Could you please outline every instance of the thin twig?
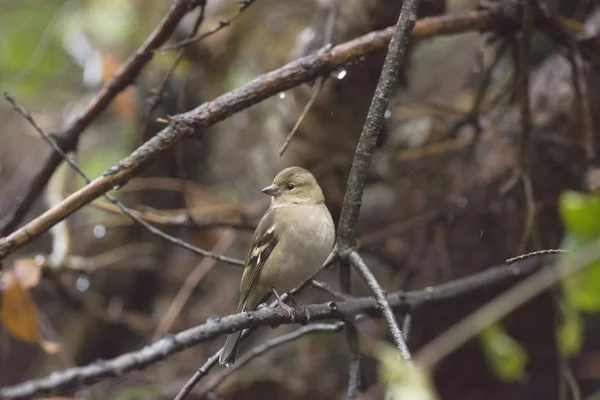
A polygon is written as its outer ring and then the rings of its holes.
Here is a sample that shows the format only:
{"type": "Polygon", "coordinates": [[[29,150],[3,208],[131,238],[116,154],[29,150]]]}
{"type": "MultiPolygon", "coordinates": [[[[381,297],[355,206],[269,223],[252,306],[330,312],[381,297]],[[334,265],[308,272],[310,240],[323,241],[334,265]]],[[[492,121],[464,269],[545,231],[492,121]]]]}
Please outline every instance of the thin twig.
{"type": "Polygon", "coordinates": [[[595,162],[595,144],[594,142],[595,132],[589,99],[589,95],[587,85],[587,75],[586,66],[582,57],[579,46],[575,42],[571,49],[571,59],[574,93],[575,91],[575,99],[581,120],[582,121],[586,159],[589,168],[591,163],[595,162]]]}
{"type": "MultiPolygon", "coordinates": [[[[149,223],[172,227],[180,227],[200,229],[223,228],[231,228],[241,230],[256,230],[256,223],[249,221],[247,216],[243,215],[238,218],[201,217],[194,215],[199,213],[193,209],[188,209],[188,212],[176,210],[160,210],[146,209],[142,210],[134,209],[130,209],[130,212],[149,223]]],[[[116,214],[124,214],[119,207],[109,203],[100,201],[94,201],[89,206],[116,214]]],[[[202,210],[205,207],[199,207],[198,210],[202,210]]]]}
{"type": "MultiPolygon", "coordinates": [[[[123,212],[141,226],[152,234],[158,237],[201,256],[210,258],[231,264],[242,266],[246,264],[243,261],[212,253],[195,246],[178,238],[172,236],[160,230],[139,217],[135,214],[126,206],[113,196],[105,193],[103,196],[112,203],[119,207],[123,212]]],[[[27,120],[47,143],[57,152],[64,161],[84,179],[87,184],[91,183],[90,179],[74,160],[67,155],[56,143],[53,139],[48,136],[35,121],[29,112],[17,103],[14,98],[5,92],[5,98],[12,104],[14,108],[23,118],[27,120]]]]}
{"type": "MultiPolygon", "coordinates": [[[[321,91],[328,76],[322,76],[317,79],[317,82],[312,89],[312,93],[308,101],[289,134],[288,134],[278,152],[279,157],[283,155],[290,143],[302,122],[312,107],[318,95],[321,91]]],[[[325,26],[323,38],[323,46],[331,46],[331,42],[336,19],[339,8],[339,0],[335,0],[330,6],[325,26]]]]}
{"type": "Polygon", "coordinates": [[[205,39],[210,36],[214,34],[227,27],[245,11],[249,6],[253,4],[255,0],[239,0],[239,8],[230,18],[222,20],[216,25],[208,31],[197,36],[192,37],[181,41],[172,45],[165,46],[157,51],[164,52],[181,48],[205,39]]]}
{"type": "Polygon", "coordinates": [[[313,88],[311,96],[305,106],[302,112],[298,118],[295,124],[285,139],[278,151],[278,154],[281,158],[286,150],[305,117],[308,113],[321,90],[324,84],[326,77],[319,77],[316,84],[313,88]]]}
{"type": "Polygon", "coordinates": [[[319,281],[313,279],[310,281],[310,285],[330,295],[339,300],[348,300],[353,298],[353,296],[339,292],[333,289],[327,282],[319,281]]]}
{"type": "MultiPolygon", "coordinates": [[[[146,131],[150,120],[156,109],[163,99],[163,95],[167,85],[178,65],[179,65],[185,54],[185,49],[181,49],[176,56],[159,86],[152,91],[153,92],[148,101],[148,110],[141,125],[142,127],[140,131],[143,138],[146,134],[146,131]]],[[[200,10],[193,27],[189,34],[189,37],[194,37],[204,20],[206,7],[206,0],[203,0],[199,6],[200,10]]]]}
{"type": "Polygon", "coordinates": [[[255,358],[272,349],[293,341],[308,334],[324,332],[336,332],[342,329],[344,324],[340,322],[328,324],[314,324],[306,326],[284,335],[277,337],[251,349],[233,365],[217,374],[212,380],[199,390],[198,396],[203,397],[209,392],[213,390],[224,380],[233,373],[255,358]]]}
{"type": "Polygon", "coordinates": [[[519,156],[519,162],[520,174],[523,185],[526,208],[526,213],[523,232],[518,252],[519,254],[524,252],[531,237],[534,227],[536,210],[532,183],[531,178],[531,141],[532,123],[530,93],[529,60],[531,52],[531,41],[533,29],[533,17],[532,6],[529,0],[525,0],[522,5],[523,9],[522,25],[519,39],[517,44],[518,62],[518,77],[517,81],[518,85],[516,89],[518,94],[521,123],[521,130],[519,156]]]}
{"type": "Polygon", "coordinates": [[[361,275],[373,293],[378,305],[381,309],[382,314],[386,320],[394,342],[399,350],[401,356],[405,362],[412,363],[411,355],[402,332],[399,327],[386,295],[385,291],[381,287],[373,274],[364,262],[361,256],[356,251],[352,251],[350,255],[349,260],[352,265],[361,275]]]}
{"type": "Polygon", "coordinates": [[[203,364],[186,383],[182,389],[178,393],[174,400],[181,400],[185,399],[198,382],[217,364],[222,351],[222,349],[220,349],[203,364]]]}
{"type": "MultiPolygon", "coordinates": [[[[163,316],[153,336],[155,341],[164,336],[171,328],[195,289],[203,278],[216,264],[216,260],[207,258],[203,258],[192,271],[188,276],[163,316]]],[[[235,231],[227,230],[221,237],[211,251],[218,254],[223,253],[233,244],[237,235],[235,231]]]]}
{"type": "MultiPolygon", "coordinates": [[[[20,384],[0,389],[0,399],[22,399],[53,390],[74,385],[84,385],[92,383],[99,379],[123,374],[130,371],[142,369],[196,344],[234,331],[276,324],[289,324],[298,319],[276,308],[266,307],[260,310],[248,313],[236,314],[218,319],[212,319],[204,324],[165,338],[139,350],[123,354],[111,360],[96,362],[89,365],[55,372],[44,378],[26,381],[20,384]]],[[[389,294],[388,299],[393,309],[413,311],[426,304],[437,304],[443,307],[449,299],[454,299],[484,290],[486,294],[493,288],[520,280],[524,276],[530,275],[540,268],[536,258],[530,258],[512,265],[492,267],[483,272],[423,290],[407,292],[400,291],[389,294]]],[[[332,319],[345,320],[359,314],[380,315],[379,307],[373,297],[369,296],[341,302],[330,302],[306,306],[313,321],[332,319]]],[[[219,356],[217,352],[197,373],[202,377],[212,368],[219,356]]],[[[191,386],[196,385],[197,379],[191,386]]]]}
{"type": "Polygon", "coordinates": [[[527,258],[542,256],[549,255],[560,254],[564,254],[568,252],[566,250],[558,249],[544,249],[546,250],[541,250],[528,253],[511,258],[507,259],[505,262],[505,264],[509,265],[527,258]]]}
{"type": "Polygon", "coordinates": [[[485,71],[475,97],[472,107],[465,115],[452,125],[448,132],[447,136],[454,138],[458,130],[467,125],[473,126],[475,133],[475,137],[472,142],[474,147],[476,145],[481,136],[482,129],[482,125],[480,121],[480,115],[487,92],[492,80],[493,74],[504,53],[508,47],[507,42],[503,41],[500,45],[490,66],[485,71]]]}
{"type": "Polygon", "coordinates": [[[404,317],[402,330],[402,334],[403,334],[406,341],[408,341],[409,340],[410,332],[412,324],[412,314],[411,312],[407,312],[404,317]]]}
{"type": "Polygon", "coordinates": [[[595,240],[564,260],[563,265],[556,265],[545,268],[522,281],[496,298],[466,317],[421,349],[415,358],[415,362],[423,367],[432,369],[444,358],[486,328],[558,282],[582,270],[591,265],[600,258],[600,240],[595,240]]]}
{"type": "MultiPolygon", "coordinates": [[[[363,368],[358,339],[358,333],[351,319],[345,322],[345,335],[350,354],[348,371],[348,385],[346,399],[356,399],[362,391],[362,373],[363,368]]],[[[350,266],[347,259],[339,259],[339,278],[343,296],[344,295],[350,296],[351,290],[351,277],[350,266]]]]}

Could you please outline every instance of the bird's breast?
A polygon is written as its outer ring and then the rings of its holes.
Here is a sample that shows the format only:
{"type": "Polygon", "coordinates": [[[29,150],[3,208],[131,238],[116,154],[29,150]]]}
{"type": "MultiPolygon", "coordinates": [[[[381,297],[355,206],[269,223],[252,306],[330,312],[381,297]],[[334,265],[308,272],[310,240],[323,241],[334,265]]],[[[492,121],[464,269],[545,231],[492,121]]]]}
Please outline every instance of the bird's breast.
{"type": "Polygon", "coordinates": [[[288,213],[285,225],[281,227],[277,254],[265,263],[264,270],[261,274],[262,283],[274,287],[280,293],[288,291],[298,286],[312,276],[321,266],[329,254],[333,246],[335,238],[335,230],[331,216],[324,205],[308,205],[300,207],[296,207],[288,213]]]}

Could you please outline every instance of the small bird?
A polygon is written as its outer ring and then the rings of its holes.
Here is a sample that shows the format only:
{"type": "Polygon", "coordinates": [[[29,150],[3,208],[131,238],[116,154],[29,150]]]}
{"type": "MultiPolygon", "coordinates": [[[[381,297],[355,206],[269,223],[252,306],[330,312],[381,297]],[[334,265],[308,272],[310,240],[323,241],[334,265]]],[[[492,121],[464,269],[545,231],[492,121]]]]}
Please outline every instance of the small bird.
{"type": "MultiPolygon", "coordinates": [[[[290,310],[281,300],[278,293],[288,292],[308,279],[318,270],[327,258],[333,247],[335,239],[335,228],[331,215],[326,206],[323,193],[314,176],[308,171],[299,167],[289,167],[278,173],[271,184],[261,191],[271,196],[271,204],[259,223],[253,238],[253,243],[247,257],[240,287],[240,296],[237,312],[251,311],[272,294],[276,296],[281,306],[290,310]]],[[[234,363],[242,331],[238,331],[228,335],[219,359],[220,365],[234,363]]]]}

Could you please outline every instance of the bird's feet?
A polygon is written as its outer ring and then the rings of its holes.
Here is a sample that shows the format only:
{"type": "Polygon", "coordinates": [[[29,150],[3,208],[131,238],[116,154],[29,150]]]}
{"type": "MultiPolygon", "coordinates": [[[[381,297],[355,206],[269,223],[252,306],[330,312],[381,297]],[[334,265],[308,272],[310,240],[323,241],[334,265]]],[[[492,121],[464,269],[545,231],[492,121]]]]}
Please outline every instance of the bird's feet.
{"type": "Polygon", "coordinates": [[[282,309],[286,311],[289,315],[291,319],[292,323],[295,323],[295,309],[286,304],[285,303],[281,298],[275,289],[276,288],[272,288],[272,291],[276,298],[278,303],[278,306],[282,309]]]}
{"type": "Polygon", "coordinates": [[[292,304],[291,306],[286,304],[281,298],[274,288],[272,290],[276,297],[278,302],[278,306],[287,312],[290,316],[293,324],[294,323],[298,322],[305,325],[309,323],[310,319],[310,314],[307,307],[296,301],[293,296],[289,295],[289,299],[292,304]],[[296,316],[299,314],[303,314],[299,321],[296,321],[296,316]]]}
{"type": "Polygon", "coordinates": [[[307,307],[301,303],[296,301],[296,300],[291,294],[289,297],[291,305],[296,313],[301,313],[303,317],[300,322],[300,323],[305,325],[309,323],[310,319],[310,314],[307,307]]]}

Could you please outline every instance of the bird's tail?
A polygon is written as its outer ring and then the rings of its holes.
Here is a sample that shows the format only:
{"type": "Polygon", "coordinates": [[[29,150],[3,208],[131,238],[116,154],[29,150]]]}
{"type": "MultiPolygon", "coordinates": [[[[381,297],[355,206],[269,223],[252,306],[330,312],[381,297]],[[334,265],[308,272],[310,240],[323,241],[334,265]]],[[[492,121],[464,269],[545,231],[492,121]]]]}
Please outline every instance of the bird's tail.
{"type": "Polygon", "coordinates": [[[222,365],[235,362],[236,357],[241,337],[242,331],[237,331],[228,335],[224,345],[218,362],[222,365]]]}
{"type": "MultiPolygon", "coordinates": [[[[222,365],[235,362],[236,357],[239,346],[240,338],[241,340],[242,331],[237,331],[228,335],[219,358],[219,364],[222,365]]],[[[245,310],[248,303],[247,298],[246,301],[241,302],[238,306],[237,313],[243,312],[245,310]]]]}

